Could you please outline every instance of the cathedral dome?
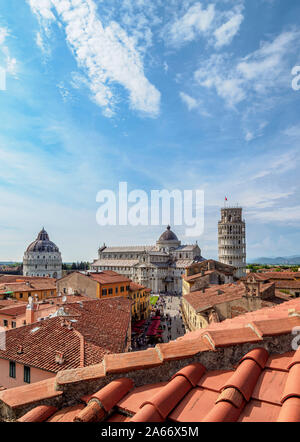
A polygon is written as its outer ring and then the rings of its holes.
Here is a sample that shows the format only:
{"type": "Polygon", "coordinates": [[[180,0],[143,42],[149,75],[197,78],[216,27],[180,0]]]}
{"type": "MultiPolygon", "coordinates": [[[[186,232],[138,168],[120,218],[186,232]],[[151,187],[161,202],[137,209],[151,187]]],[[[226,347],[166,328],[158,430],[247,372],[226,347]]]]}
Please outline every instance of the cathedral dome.
{"type": "Polygon", "coordinates": [[[174,232],[171,231],[171,228],[168,224],[167,229],[165,232],[163,232],[159,239],[159,242],[164,241],[178,241],[178,239],[174,232]]]}
{"type": "Polygon", "coordinates": [[[29,245],[26,251],[27,252],[59,252],[59,250],[57,246],[51,241],[50,241],[48,233],[46,232],[44,228],[39,232],[37,239],[29,245]]]}

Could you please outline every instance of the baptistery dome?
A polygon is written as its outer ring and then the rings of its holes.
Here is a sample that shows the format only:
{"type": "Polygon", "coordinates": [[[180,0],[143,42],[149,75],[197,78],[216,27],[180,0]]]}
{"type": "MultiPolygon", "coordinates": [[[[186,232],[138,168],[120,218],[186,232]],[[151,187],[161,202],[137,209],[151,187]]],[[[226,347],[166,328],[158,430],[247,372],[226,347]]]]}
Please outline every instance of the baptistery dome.
{"type": "Polygon", "coordinates": [[[62,263],[61,254],[58,247],[50,240],[48,234],[43,227],[39,233],[36,240],[31,243],[27,248],[24,254],[23,263],[23,276],[47,276],[55,278],[61,278],[62,274],[62,263]]]}

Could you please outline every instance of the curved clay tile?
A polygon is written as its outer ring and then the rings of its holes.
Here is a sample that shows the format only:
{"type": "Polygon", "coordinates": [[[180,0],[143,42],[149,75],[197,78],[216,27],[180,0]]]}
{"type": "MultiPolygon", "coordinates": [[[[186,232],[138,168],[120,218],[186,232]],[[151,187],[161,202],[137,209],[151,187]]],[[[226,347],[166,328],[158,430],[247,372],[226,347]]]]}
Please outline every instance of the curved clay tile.
{"type": "Polygon", "coordinates": [[[198,383],[200,379],[206,370],[206,368],[200,363],[193,363],[186,366],[180,370],[175,374],[172,376],[171,380],[175,378],[177,376],[184,376],[190,382],[193,387],[197,386],[198,383]]]}
{"type": "Polygon", "coordinates": [[[17,421],[20,422],[44,422],[58,410],[56,407],[47,405],[40,405],[28,412],[17,421]]]}
{"type": "Polygon", "coordinates": [[[245,360],[247,359],[251,359],[258,363],[263,370],[269,357],[269,354],[267,350],[261,347],[258,348],[256,348],[248,352],[240,361],[240,363],[245,360]]]}
{"type": "Polygon", "coordinates": [[[75,416],[74,421],[85,422],[93,422],[102,420],[106,414],[108,412],[117,404],[119,400],[123,398],[133,387],[133,381],[129,378],[121,378],[111,382],[96,393],[92,395],[86,407],[75,416]]]}
{"type": "Polygon", "coordinates": [[[205,417],[202,421],[203,422],[236,422],[239,417],[242,410],[245,404],[244,400],[241,406],[242,407],[237,408],[229,402],[223,401],[218,403],[212,408],[212,409],[205,417]]]}
{"type": "Polygon", "coordinates": [[[287,399],[292,397],[296,397],[300,398],[300,364],[297,363],[290,368],[285,387],[282,397],[281,401],[282,403],[287,400],[287,399]]]}
{"type": "Polygon", "coordinates": [[[289,369],[293,366],[297,364],[300,364],[300,347],[294,354],[294,355],[289,365],[288,364],[288,369],[289,369]]]}
{"type": "Polygon", "coordinates": [[[277,422],[300,422],[300,398],[296,397],[293,397],[288,399],[282,404],[281,410],[277,419],[277,422]]]}
{"type": "Polygon", "coordinates": [[[149,403],[148,403],[142,407],[130,420],[130,422],[164,422],[164,420],[153,405],[149,403]]]}
{"type": "Polygon", "coordinates": [[[144,402],[141,406],[141,408],[146,404],[150,404],[154,406],[164,420],[172,410],[191,389],[192,387],[189,381],[185,377],[181,376],[177,376],[172,380],[165,386],[153,397],[148,401],[144,402]]]}
{"type": "Polygon", "coordinates": [[[148,422],[141,420],[147,418],[148,413],[150,418],[157,417],[156,413],[160,414],[160,418],[164,421],[168,415],[191,389],[196,386],[205,371],[205,367],[199,363],[193,363],[180,370],[171,378],[170,382],[163,387],[150,399],[142,403],[139,410],[134,417],[134,421],[148,422]],[[143,409],[147,406],[146,410],[143,409]]]}
{"type": "Polygon", "coordinates": [[[97,422],[101,420],[105,417],[106,414],[104,410],[95,399],[94,400],[89,402],[87,406],[77,414],[74,418],[74,422],[97,422]]]}
{"type": "Polygon", "coordinates": [[[124,377],[113,381],[100,390],[96,393],[92,395],[90,399],[98,399],[107,413],[133,388],[134,384],[131,378],[124,377]]]}
{"type": "Polygon", "coordinates": [[[231,387],[236,388],[243,396],[247,403],[250,399],[254,388],[261,373],[262,369],[258,363],[251,359],[247,359],[242,361],[233,374],[223,387],[222,390],[231,387]]]}

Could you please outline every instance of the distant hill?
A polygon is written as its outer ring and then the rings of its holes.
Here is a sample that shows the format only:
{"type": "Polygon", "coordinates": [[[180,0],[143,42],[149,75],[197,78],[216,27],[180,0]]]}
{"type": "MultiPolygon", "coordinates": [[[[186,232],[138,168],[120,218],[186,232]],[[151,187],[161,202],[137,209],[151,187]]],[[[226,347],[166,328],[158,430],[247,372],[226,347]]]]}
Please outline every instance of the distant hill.
{"type": "Polygon", "coordinates": [[[250,264],[254,264],[275,265],[300,265],[300,256],[296,255],[292,256],[286,257],[266,258],[268,257],[260,257],[249,261],[250,264]]]}

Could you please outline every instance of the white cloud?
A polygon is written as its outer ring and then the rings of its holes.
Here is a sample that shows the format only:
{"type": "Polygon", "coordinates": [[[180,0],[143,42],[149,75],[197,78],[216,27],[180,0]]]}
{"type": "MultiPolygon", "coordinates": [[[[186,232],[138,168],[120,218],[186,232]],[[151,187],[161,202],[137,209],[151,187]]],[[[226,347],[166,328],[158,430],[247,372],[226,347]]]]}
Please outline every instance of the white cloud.
{"type": "Polygon", "coordinates": [[[237,33],[239,31],[241,23],[243,22],[244,16],[239,12],[235,14],[228,20],[228,21],[215,30],[214,35],[216,39],[216,41],[215,46],[218,48],[230,44],[237,33]]]}
{"type": "Polygon", "coordinates": [[[290,87],[290,82],[287,76],[289,73],[289,56],[299,49],[299,44],[298,44],[300,32],[297,30],[287,32],[283,32],[271,41],[263,42],[258,50],[251,53],[242,59],[240,59],[233,63],[232,58],[229,54],[213,54],[209,60],[205,60],[200,67],[194,74],[196,80],[202,86],[208,88],[215,88],[218,95],[225,100],[228,105],[232,107],[249,97],[249,94],[262,94],[280,87],[290,87]]]}
{"type": "Polygon", "coordinates": [[[183,92],[180,92],[180,97],[184,103],[185,103],[188,108],[189,111],[194,109],[197,108],[198,105],[197,100],[187,94],[183,92]]]}
{"type": "Polygon", "coordinates": [[[196,109],[200,113],[199,114],[205,117],[211,117],[211,116],[205,109],[202,100],[198,99],[196,99],[187,94],[183,92],[180,92],[179,95],[182,101],[187,107],[189,111],[191,111],[196,109]]]}
{"type": "Polygon", "coordinates": [[[198,2],[191,6],[188,10],[183,16],[177,19],[172,23],[166,27],[165,36],[166,34],[166,41],[170,44],[176,46],[180,46],[185,43],[194,40],[198,36],[203,33],[207,32],[210,27],[215,16],[215,9],[214,4],[207,5],[207,9],[203,9],[201,3],[198,2]]]}
{"type": "Polygon", "coordinates": [[[11,56],[9,48],[6,43],[6,40],[9,35],[9,33],[8,29],[4,27],[0,27],[0,54],[2,54],[5,61],[5,64],[0,66],[2,68],[5,70],[6,74],[9,74],[15,77],[17,76],[17,59],[11,56]]]}
{"type": "Polygon", "coordinates": [[[37,0],[28,0],[33,12],[38,15],[40,19],[46,19],[50,21],[56,20],[65,27],[66,39],[73,53],[79,67],[83,69],[87,77],[93,100],[103,109],[103,113],[109,117],[114,115],[116,104],[119,98],[114,86],[117,84],[122,86],[128,91],[131,109],[137,110],[154,117],[158,115],[160,106],[160,92],[149,81],[145,75],[141,53],[135,47],[135,42],[118,23],[111,21],[105,28],[98,16],[96,4],[93,0],[45,0],[41,2],[37,0]],[[57,17],[51,12],[55,8],[57,17]]]}

